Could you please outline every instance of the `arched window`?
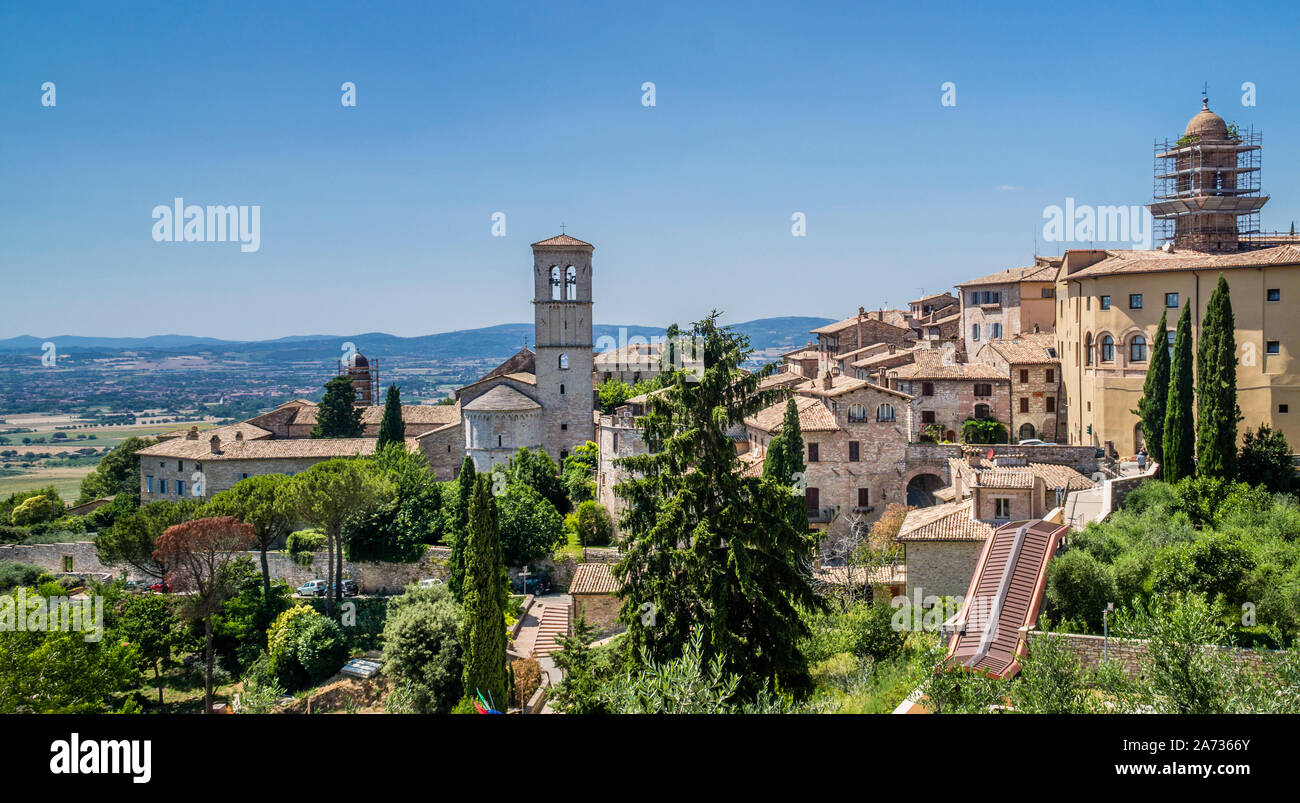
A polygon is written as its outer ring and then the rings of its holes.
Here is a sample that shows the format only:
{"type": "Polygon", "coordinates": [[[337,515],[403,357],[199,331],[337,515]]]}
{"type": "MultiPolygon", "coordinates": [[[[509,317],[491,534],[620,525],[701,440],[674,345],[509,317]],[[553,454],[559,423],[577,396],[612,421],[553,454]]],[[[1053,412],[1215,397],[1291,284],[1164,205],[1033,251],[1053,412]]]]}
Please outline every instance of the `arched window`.
{"type": "Polygon", "coordinates": [[[1147,359],[1147,342],[1145,336],[1141,334],[1136,334],[1129,340],[1129,362],[1145,362],[1147,359]]]}
{"type": "Polygon", "coordinates": [[[577,300],[577,272],[575,267],[571,265],[566,268],[565,275],[565,300],[577,300]]]}
{"type": "Polygon", "coordinates": [[[559,386],[559,394],[564,396],[565,392],[565,386],[562,382],[559,386]]]}
{"type": "Polygon", "coordinates": [[[896,420],[894,407],[891,404],[883,403],[877,408],[876,417],[877,422],[893,422],[896,420]]]}
{"type": "Polygon", "coordinates": [[[1089,366],[1093,365],[1095,354],[1093,340],[1091,333],[1088,333],[1085,337],[1084,349],[1085,351],[1085,365],[1089,366]]]}
{"type": "Polygon", "coordinates": [[[569,362],[568,358],[567,353],[561,353],[558,358],[558,369],[565,370],[569,368],[569,362]]]}
{"type": "Polygon", "coordinates": [[[988,419],[990,416],[990,406],[987,404],[981,403],[974,406],[974,417],[979,420],[988,419]]]}
{"type": "Polygon", "coordinates": [[[853,404],[849,406],[848,419],[851,422],[863,422],[868,420],[868,415],[866,407],[860,404],[853,404]]]}
{"type": "Polygon", "coordinates": [[[559,266],[552,266],[550,269],[551,300],[559,300],[562,298],[561,293],[561,276],[559,266]]]}
{"type": "Polygon", "coordinates": [[[1103,363],[1114,362],[1114,340],[1109,334],[1102,336],[1101,343],[1101,350],[1100,361],[1103,363]]]}

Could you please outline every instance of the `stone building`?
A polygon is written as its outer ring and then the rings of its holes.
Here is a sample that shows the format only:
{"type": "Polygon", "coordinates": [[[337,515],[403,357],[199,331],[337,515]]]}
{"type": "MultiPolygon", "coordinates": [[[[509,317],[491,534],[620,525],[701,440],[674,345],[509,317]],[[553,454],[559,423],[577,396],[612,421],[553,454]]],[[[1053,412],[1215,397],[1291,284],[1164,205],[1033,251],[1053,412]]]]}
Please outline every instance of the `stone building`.
{"type": "Polygon", "coordinates": [[[991,364],[1009,378],[1011,401],[1009,435],[1011,440],[1039,439],[1053,443],[1064,436],[1064,428],[1060,423],[1065,417],[1060,403],[1060,363],[1055,335],[1049,333],[1021,334],[1009,339],[989,341],[975,355],[976,361],[991,364]]]}
{"type": "Polygon", "coordinates": [[[920,440],[927,428],[939,433],[944,441],[954,441],[961,437],[962,424],[968,419],[994,419],[1006,424],[1010,421],[1011,398],[1010,385],[1006,372],[986,362],[967,362],[963,354],[955,348],[942,349],[918,349],[913,352],[914,362],[888,370],[889,387],[915,398],[916,415],[911,433],[913,440],[920,440]]]}
{"type": "Polygon", "coordinates": [[[623,629],[617,619],[621,603],[618,593],[621,587],[613,575],[610,564],[601,562],[578,563],[567,591],[571,598],[571,621],[576,622],[579,617],[585,617],[587,623],[595,630],[597,638],[602,638],[623,629]]]}
{"type": "Polygon", "coordinates": [[[816,350],[830,357],[876,343],[885,343],[900,346],[917,339],[917,334],[908,323],[906,314],[896,310],[877,310],[869,313],[861,306],[857,315],[810,331],[817,339],[816,350]]]}
{"type": "MultiPolygon", "coordinates": [[[[810,523],[830,536],[877,519],[889,502],[904,502],[906,495],[903,477],[912,412],[911,396],[855,378],[832,373],[792,386],[805,448],[804,494],[810,523]]],[[[782,400],[746,419],[750,472],[760,474],[768,445],[781,428],[787,402],[782,400]]]]}
{"type": "Polygon", "coordinates": [[[596,501],[605,507],[617,525],[619,519],[627,504],[615,494],[614,488],[628,477],[629,473],[616,462],[621,458],[648,453],[637,421],[646,414],[646,404],[650,396],[661,394],[664,388],[647,394],[642,394],[629,398],[610,415],[600,415],[597,426],[598,462],[596,484],[596,501]]]}
{"type": "Polygon", "coordinates": [[[1055,324],[1055,286],[1058,258],[1038,257],[1033,266],[1013,268],[956,285],[961,295],[961,330],[965,351],[973,356],[986,341],[1013,337],[1018,334],[1039,331],[1052,332],[1055,324]]]}

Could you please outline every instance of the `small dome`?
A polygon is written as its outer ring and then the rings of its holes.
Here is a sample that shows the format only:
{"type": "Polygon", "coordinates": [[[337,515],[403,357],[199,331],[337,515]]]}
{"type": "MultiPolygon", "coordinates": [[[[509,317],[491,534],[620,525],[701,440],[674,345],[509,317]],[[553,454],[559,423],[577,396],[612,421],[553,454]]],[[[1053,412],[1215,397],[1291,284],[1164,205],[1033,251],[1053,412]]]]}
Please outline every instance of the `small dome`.
{"type": "Polygon", "coordinates": [[[1184,136],[1195,136],[1205,140],[1221,140],[1226,139],[1228,130],[1227,125],[1221,117],[1208,109],[1208,99],[1204,99],[1203,108],[1190,120],[1185,129],[1184,136]]]}
{"type": "Polygon", "coordinates": [[[368,367],[369,364],[367,359],[361,353],[357,352],[352,363],[352,367],[357,368],[368,367]]]}

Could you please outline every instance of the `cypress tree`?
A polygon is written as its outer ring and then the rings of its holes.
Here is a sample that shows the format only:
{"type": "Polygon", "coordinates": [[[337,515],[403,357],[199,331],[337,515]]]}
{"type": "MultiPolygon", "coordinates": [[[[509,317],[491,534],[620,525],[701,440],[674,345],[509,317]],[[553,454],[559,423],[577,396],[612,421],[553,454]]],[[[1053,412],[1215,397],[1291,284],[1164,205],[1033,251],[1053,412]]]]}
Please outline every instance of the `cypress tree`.
{"type": "Polygon", "coordinates": [[[456,506],[453,512],[454,517],[451,550],[448,562],[448,585],[457,601],[463,601],[463,585],[465,573],[467,540],[470,504],[476,481],[476,470],[472,459],[466,455],[457,478],[457,497],[456,506]]]}
{"type": "Polygon", "coordinates": [[[1229,286],[1221,273],[1218,283],[1208,303],[1199,338],[1197,360],[1197,473],[1202,476],[1212,476],[1231,480],[1235,478],[1237,458],[1237,425],[1242,416],[1237,403],[1236,380],[1235,321],[1231,306],[1229,286]]]}
{"type": "Polygon", "coordinates": [[[1142,396],[1137,409],[1132,411],[1139,416],[1148,454],[1153,462],[1163,465],[1163,435],[1170,381],[1170,358],[1167,337],[1167,325],[1166,314],[1162,313],[1156,332],[1142,396]]]}
{"type": "Polygon", "coordinates": [[[384,410],[377,438],[376,451],[381,450],[390,443],[403,443],[405,439],[404,428],[401,411],[400,392],[395,384],[390,384],[386,396],[384,410]]]}
{"type": "Polygon", "coordinates": [[[474,482],[473,493],[470,502],[464,585],[464,622],[462,634],[464,649],[464,689],[469,696],[476,696],[479,692],[499,711],[508,704],[507,691],[506,637],[502,595],[503,566],[496,507],[487,476],[476,476],[474,482]]]}
{"type": "Polygon", "coordinates": [[[325,391],[317,410],[316,422],[311,433],[311,438],[345,438],[362,437],[365,428],[361,422],[361,410],[356,407],[356,395],[351,381],[347,376],[339,375],[325,383],[325,391]]]}
{"type": "Polygon", "coordinates": [[[764,463],[763,477],[776,479],[782,483],[790,485],[796,484],[796,474],[801,475],[805,468],[803,452],[804,448],[795,398],[791,398],[787,402],[780,431],[769,443],[764,463]]]}
{"type": "Polygon", "coordinates": [[[1190,302],[1185,305],[1178,321],[1170,370],[1170,387],[1163,429],[1162,455],[1164,459],[1162,475],[1166,481],[1175,482],[1195,473],[1194,446],[1193,392],[1191,315],[1190,302]]]}

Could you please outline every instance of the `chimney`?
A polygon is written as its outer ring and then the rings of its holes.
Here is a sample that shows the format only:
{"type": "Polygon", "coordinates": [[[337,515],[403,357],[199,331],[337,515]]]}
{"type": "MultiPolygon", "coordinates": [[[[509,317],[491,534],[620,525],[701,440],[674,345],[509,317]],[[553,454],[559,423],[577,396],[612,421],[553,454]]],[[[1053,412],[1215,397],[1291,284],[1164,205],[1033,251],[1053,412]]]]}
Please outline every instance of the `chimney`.
{"type": "Polygon", "coordinates": [[[892,355],[896,352],[896,344],[890,343],[888,346],[888,353],[892,355]]]}
{"type": "Polygon", "coordinates": [[[198,433],[197,426],[192,426],[189,431],[186,435],[186,440],[198,440],[198,433]]]}
{"type": "Polygon", "coordinates": [[[823,389],[828,390],[832,389],[833,381],[830,371],[825,371],[822,376],[822,383],[823,389]]]}
{"type": "Polygon", "coordinates": [[[244,439],[244,436],[241,430],[237,430],[235,436],[235,441],[238,443],[242,443],[244,439]]]}
{"type": "Polygon", "coordinates": [[[968,466],[979,468],[982,464],[981,460],[983,455],[979,449],[975,448],[967,448],[965,454],[968,466]]]}
{"type": "Polygon", "coordinates": [[[211,453],[216,454],[220,454],[220,438],[214,434],[209,440],[211,453]]]}

